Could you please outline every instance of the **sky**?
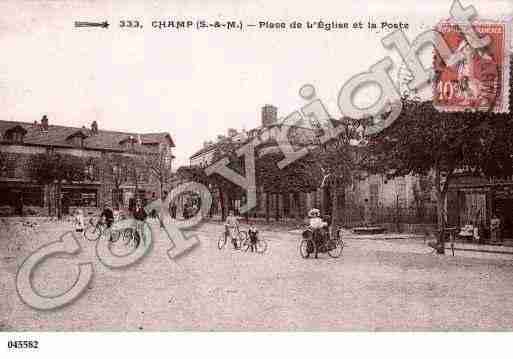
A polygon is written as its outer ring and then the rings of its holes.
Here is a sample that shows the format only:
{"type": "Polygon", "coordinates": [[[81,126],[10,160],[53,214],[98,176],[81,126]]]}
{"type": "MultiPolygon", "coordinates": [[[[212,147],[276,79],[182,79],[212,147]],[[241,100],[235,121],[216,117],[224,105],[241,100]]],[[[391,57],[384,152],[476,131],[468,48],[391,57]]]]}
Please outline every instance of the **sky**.
{"type": "MultiPolygon", "coordinates": [[[[175,142],[176,167],[188,164],[188,157],[201,148],[204,140],[213,140],[219,134],[226,134],[227,128],[250,129],[260,125],[260,108],[265,104],[275,104],[280,118],[307,104],[297,93],[303,84],[312,84],[332,115],[338,118],[337,96],[345,82],[387,56],[395,60],[391,78],[397,78],[396,74],[401,62],[396,52],[382,47],[380,40],[393,30],[350,29],[346,30],[268,30],[252,28],[244,31],[152,29],[152,21],[183,20],[234,20],[246,23],[294,21],[378,22],[386,21],[408,23],[410,28],[404,32],[410,39],[431,28],[441,19],[449,18],[450,0],[419,1],[389,1],[385,0],[335,1],[318,0],[309,2],[260,0],[162,1],[24,0],[0,0],[0,119],[34,122],[47,113],[51,124],[75,126],[89,125],[95,119],[102,129],[144,132],[170,132],[175,142]],[[74,21],[106,21],[112,25],[108,28],[73,28],[74,21]],[[128,29],[119,27],[120,20],[139,20],[144,28],[128,29]]],[[[513,16],[513,0],[462,1],[463,6],[474,5],[481,18],[493,19],[513,16]]],[[[357,103],[366,104],[378,94],[377,89],[369,88],[358,95],[357,103]]],[[[429,52],[423,56],[429,62],[429,52]]]]}

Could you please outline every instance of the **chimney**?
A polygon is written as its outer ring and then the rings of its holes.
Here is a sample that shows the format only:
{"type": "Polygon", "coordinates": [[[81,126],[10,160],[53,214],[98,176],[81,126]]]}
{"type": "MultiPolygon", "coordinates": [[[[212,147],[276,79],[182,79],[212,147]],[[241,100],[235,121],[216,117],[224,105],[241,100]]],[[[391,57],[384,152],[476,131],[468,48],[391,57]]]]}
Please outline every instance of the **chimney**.
{"type": "Polygon", "coordinates": [[[47,115],[43,115],[42,119],[41,120],[41,131],[46,132],[48,132],[49,125],[49,121],[48,120],[47,115]]]}
{"type": "Polygon", "coordinates": [[[262,121],[262,125],[263,127],[267,127],[277,123],[277,107],[268,104],[264,106],[263,105],[262,110],[261,117],[262,121]]]}
{"type": "Polygon", "coordinates": [[[97,135],[98,133],[98,124],[96,120],[94,120],[91,124],[91,131],[93,135],[97,135]]]}
{"type": "Polygon", "coordinates": [[[231,137],[229,138],[236,136],[238,132],[237,131],[237,130],[233,128],[229,128],[228,131],[228,137],[231,137]]]}

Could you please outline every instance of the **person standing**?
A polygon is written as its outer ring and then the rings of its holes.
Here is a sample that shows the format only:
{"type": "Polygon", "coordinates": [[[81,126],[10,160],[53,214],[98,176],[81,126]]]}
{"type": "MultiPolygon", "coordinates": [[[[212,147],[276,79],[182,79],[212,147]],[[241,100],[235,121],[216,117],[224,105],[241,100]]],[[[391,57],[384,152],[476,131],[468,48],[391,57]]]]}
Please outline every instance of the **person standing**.
{"type": "Polygon", "coordinates": [[[83,212],[81,209],[76,209],[74,214],[75,228],[76,232],[82,233],[84,232],[85,222],[83,212]]]}
{"type": "Polygon", "coordinates": [[[499,218],[498,218],[496,214],[494,214],[491,219],[490,222],[490,226],[491,242],[494,243],[500,242],[500,230],[501,222],[499,218]]]}
{"type": "Polygon", "coordinates": [[[231,235],[231,239],[234,249],[238,249],[236,237],[237,233],[236,233],[239,229],[239,224],[238,220],[234,215],[234,214],[233,210],[230,210],[228,217],[227,217],[224,225],[225,227],[225,236],[226,240],[231,235]]]}
{"type": "Polygon", "coordinates": [[[172,218],[176,218],[177,210],[177,206],[175,202],[173,202],[170,207],[170,213],[172,218]]]}
{"type": "Polygon", "coordinates": [[[255,252],[257,251],[258,231],[258,230],[254,224],[255,223],[251,223],[249,229],[248,228],[248,233],[250,240],[250,246],[251,252],[255,252]]]}
{"type": "Polygon", "coordinates": [[[141,238],[144,244],[146,243],[145,239],[144,229],[145,221],[147,217],[147,214],[142,205],[141,200],[137,200],[136,203],[135,208],[133,212],[133,216],[136,221],[136,229],[135,231],[136,247],[140,246],[141,238]]]}
{"type": "Polygon", "coordinates": [[[112,209],[106,204],[105,203],[104,208],[100,216],[102,220],[106,224],[107,228],[110,228],[112,225],[114,221],[114,215],[112,209]]]}

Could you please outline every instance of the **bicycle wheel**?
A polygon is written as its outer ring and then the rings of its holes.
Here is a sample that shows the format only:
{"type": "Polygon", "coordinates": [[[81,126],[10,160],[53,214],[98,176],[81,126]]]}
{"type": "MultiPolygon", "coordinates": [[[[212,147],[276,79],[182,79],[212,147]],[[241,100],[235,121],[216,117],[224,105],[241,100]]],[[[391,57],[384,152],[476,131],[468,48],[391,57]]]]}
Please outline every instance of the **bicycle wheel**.
{"type": "Polygon", "coordinates": [[[261,254],[265,253],[268,247],[267,241],[263,239],[258,239],[256,243],[256,252],[261,254]]]}
{"type": "Polygon", "coordinates": [[[218,241],[218,248],[219,250],[223,249],[226,245],[227,239],[225,234],[223,233],[222,233],[219,238],[218,241]]]}
{"type": "Polygon", "coordinates": [[[329,239],[326,244],[328,255],[333,258],[337,258],[341,256],[343,250],[344,244],[342,240],[340,239],[329,239]]]}
{"type": "Polygon", "coordinates": [[[249,249],[251,244],[250,241],[249,237],[247,237],[242,240],[242,242],[240,248],[242,251],[247,252],[249,249]]]}
{"type": "Polygon", "coordinates": [[[241,231],[237,237],[237,248],[241,250],[242,251],[247,251],[249,248],[249,237],[246,231],[241,231]]]}
{"type": "Polygon", "coordinates": [[[317,250],[315,243],[312,239],[304,239],[300,242],[300,246],[299,249],[300,253],[303,258],[309,258],[310,254],[316,254],[317,250]]]}
{"type": "Polygon", "coordinates": [[[122,231],[123,240],[124,244],[128,246],[129,245],[133,242],[135,242],[135,234],[132,228],[127,228],[122,231]]]}
{"type": "Polygon", "coordinates": [[[122,237],[123,233],[121,230],[111,230],[110,228],[110,235],[108,239],[111,243],[115,243],[116,242],[122,237]]]}
{"type": "Polygon", "coordinates": [[[99,239],[102,233],[100,227],[96,225],[90,225],[85,229],[84,234],[84,236],[90,241],[95,241],[99,239]]]}

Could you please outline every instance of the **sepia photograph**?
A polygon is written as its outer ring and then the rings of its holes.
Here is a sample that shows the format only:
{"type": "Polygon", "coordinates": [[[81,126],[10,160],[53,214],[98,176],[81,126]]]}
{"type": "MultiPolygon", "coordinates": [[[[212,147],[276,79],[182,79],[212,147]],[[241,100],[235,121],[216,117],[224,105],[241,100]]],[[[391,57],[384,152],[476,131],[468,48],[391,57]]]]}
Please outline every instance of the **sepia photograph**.
{"type": "MultiPolygon", "coordinates": [[[[513,328],[513,44],[513,4],[512,0],[358,1],[283,2],[214,0],[97,1],[93,0],[1,0],[0,5],[0,328],[6,353],[43,351],[45,333],[128,332],[135,339],[140,332],[183,332],[390,332],[399,333],[510,332],[513,328]]],[[[261,342],[249,336],[246,344],[250,347],[261,342]]]]}

